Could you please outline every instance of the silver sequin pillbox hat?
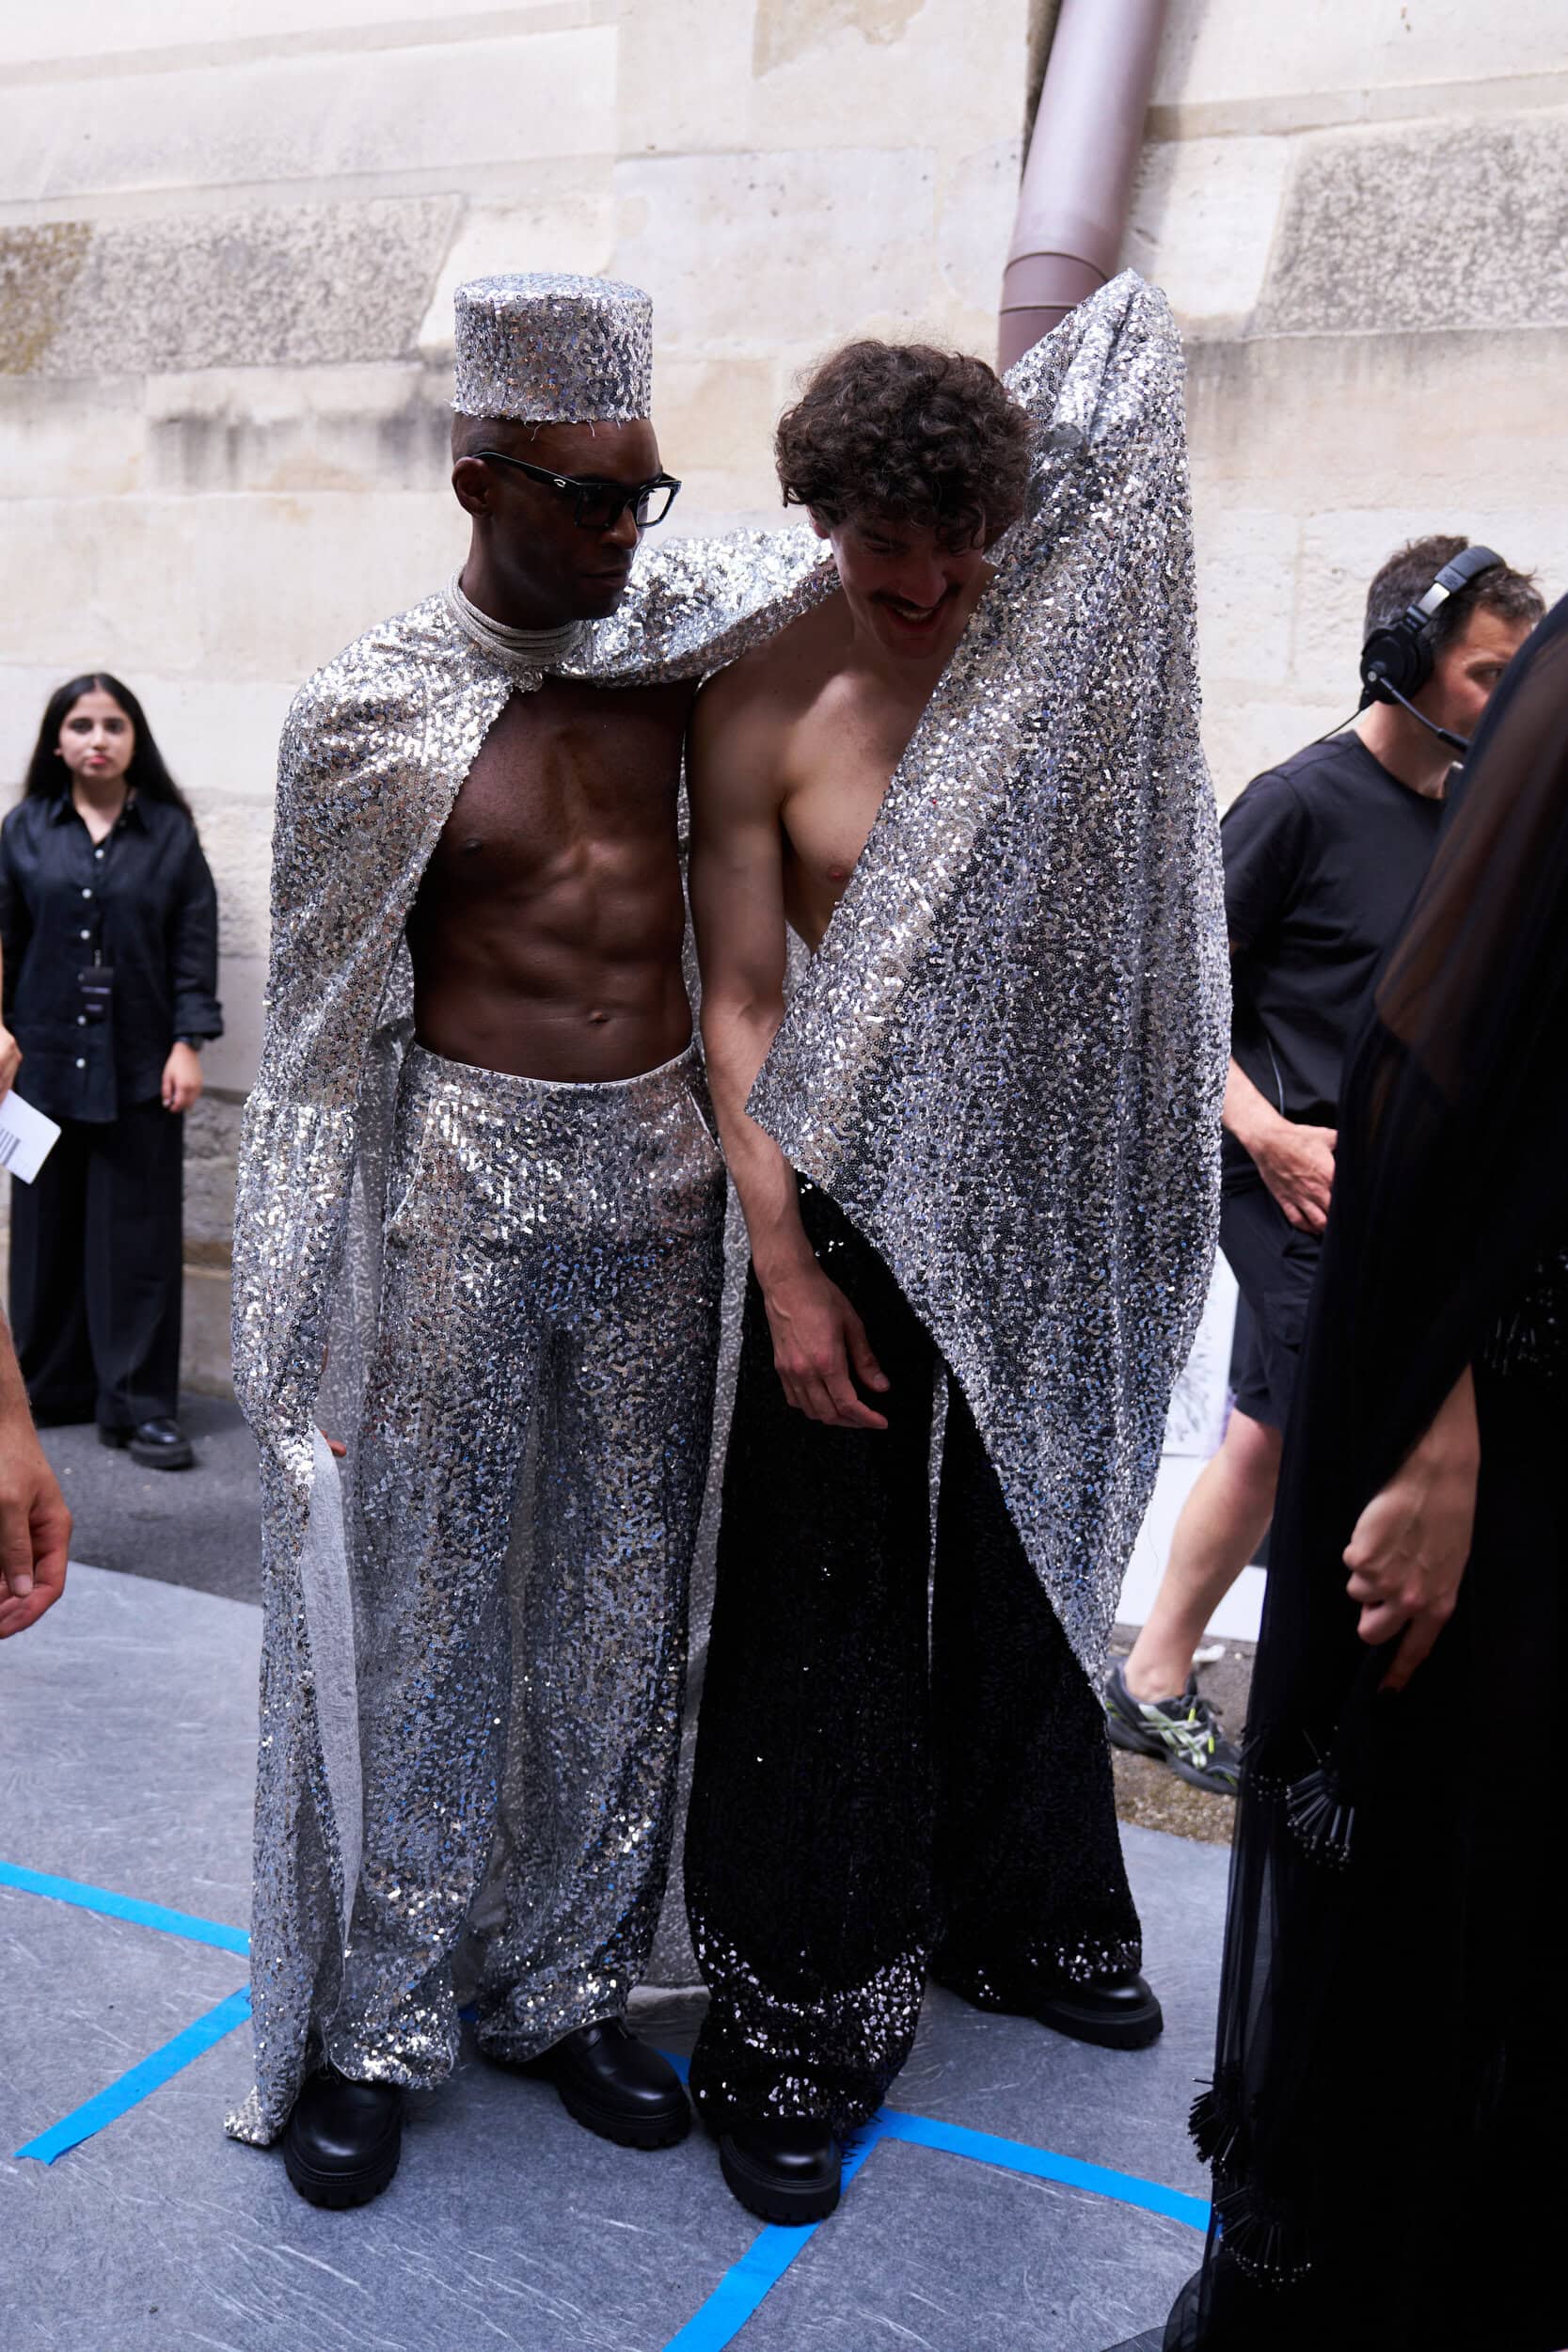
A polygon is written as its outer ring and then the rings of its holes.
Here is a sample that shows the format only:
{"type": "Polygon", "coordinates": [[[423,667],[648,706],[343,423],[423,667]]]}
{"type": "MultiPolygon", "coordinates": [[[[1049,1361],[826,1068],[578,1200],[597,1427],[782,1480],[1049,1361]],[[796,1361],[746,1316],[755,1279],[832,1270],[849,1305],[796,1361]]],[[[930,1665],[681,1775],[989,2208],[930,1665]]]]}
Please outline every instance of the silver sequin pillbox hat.
{"type": "Polygon", "coordinates": [[[547,273],[487,277],[462,284],[455,293],[455,410],[467,416],[540,422],[619,421],[646,419],[651,413],[652,308],[650,297],[636,286],[606,278],[547,273]]]}

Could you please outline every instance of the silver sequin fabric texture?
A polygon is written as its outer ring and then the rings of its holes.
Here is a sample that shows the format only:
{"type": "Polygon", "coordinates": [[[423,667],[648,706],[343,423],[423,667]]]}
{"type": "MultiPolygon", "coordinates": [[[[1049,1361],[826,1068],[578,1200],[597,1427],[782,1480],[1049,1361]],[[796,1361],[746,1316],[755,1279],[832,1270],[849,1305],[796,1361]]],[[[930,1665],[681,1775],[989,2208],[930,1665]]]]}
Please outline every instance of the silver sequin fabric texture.
{"type": "MultiPolygon", "coordinates": [[[[260,1443],[263,1528],[263,1627],[252,1942],[256,2090],[229,2125],[235,2136],[264,2146],[281,2131],[338,1998],[343,1945],[359,1880],[364,1814],[353,1585],[362,1544],[354,1498],[316,1433],[317,1404],[355,1454],[380,1311],[391,1121],[411,1030],[409,965],[403,930],[424,869],[484,736],[520,681],[462,633],[440,592],[360,638],[303,688],[289,714],[280,750],[272,884],[273,933],[261,1066],[246,1105],[236,1206],[233,1321],[236,1393],[260,1443]]],[[[618,614],[594,628],[572,670],[609,685],[693,675],[722,665],[829,591],[832,572],[804,534],[748,532],[716,544],[679,540],[641,553],[618,614]]],[[[458,1347],[463,1301],[454,1298],[444,1346],[458,1347]]]]}
{"type": "Polygon", "coordinates": [[[895,774],[865,848],[760,1075],[749,1107],[798,1168],[821,1184],[883,1256],[963,1389],[1026,1549],[1086,1674],[1099,1677],[1130,1552],[1152,1490],[1170,1393],[1195,1335],[1211,1275],[1217,1226],[1219,1112],[1228,1051],[1229,989],[1215,803],[1199,742],[1193,568],[1180,343],[1165,298],[1128,272],[1085,304],[1017,365],[1008,386],[1039,422],[1030,507],[996,552],[999,567],[895,774]]]}
{"type": "Polygon", "coordinates": [[[693,1046],[676,1062],[623,1083],[555,1085],[455,1065],[415,1045],[404,1061],[394,1130],[378,1336],[354,1460],[355,1609],[365,1814],[359,1887],[325,2054],[351,2076],[427,2087],[451,2070],[459,2038],[453,1974],[480,1895],[479,2041],[498,2058],[530,2059],[580,2025],[621,2012],[644,1969],[667,1874],[683,1703],[687,1581],[706,1470],[722,1274],[723,1174],[693,1046]],[[529,1536],[514,1558],[515,1519],[529,1536]]]}
{"type": "Polygon", "coordinates": [[[473,417],[537,422],[622,421],[647,419],[652,407],[652,304],[644,291],[620,280],[578,275],[536,273],[491,277],[464,283],[455,295],[455,411],[473,417]]]}

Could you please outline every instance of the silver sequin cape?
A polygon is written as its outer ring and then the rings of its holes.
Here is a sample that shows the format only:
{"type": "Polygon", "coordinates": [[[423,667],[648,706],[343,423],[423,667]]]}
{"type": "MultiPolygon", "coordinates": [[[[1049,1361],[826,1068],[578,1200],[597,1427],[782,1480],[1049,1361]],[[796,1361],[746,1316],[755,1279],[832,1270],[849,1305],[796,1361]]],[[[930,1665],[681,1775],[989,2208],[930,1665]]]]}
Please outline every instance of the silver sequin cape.
{"type": "Polygon", "coordinates": [[[1170,1391],[1192,1343],[1210,1279],[1217,1224],[1219,1112],[1229,1045],[1229,987],[1215,802],[1199,743],[1192,556],[1179,342],[1165,299],[1127,273],[1082,307],[1012,371],[1008,386],[1045,424],[1028,512],[998,551],[1001,566],[904,757],[843,898],[792,1004],[748,1106],[797,1166],[824,1187],[879,1250],[962,1386],[1030,1558],[1087,1674],[1100,1671],[1130,1552],[1152,1490],[1170,1391]]]}
{"type": "MultiPolygon", "coordinates": [[[[1196,1324],[1212,1255],[1227,990],[1214,806],[1199,750],[1179,345],[1164,300],[1128,274],[1072,314],[1008,379],[1041,424],[1032,502],[898,771],[855,874],[760,1078],[752,1107],[797,1164],[822,1182],[882,1251],[965,1387],[1026,1546],[1085,1665],[1093,1670],[1153,1474],[1167,1396],[1196,1324]]],[[[261,1449],[264,1597],[254,1980],[258,2090],[230,2129],[260,2143],[280,2131],[306,2065],[312,2003],[329,1998],[358,1868],[360,1768],[343,1486],[315,1425],[352,1437],[375,1299],[383,1156],[408,1020],[404,923],[454,798],[515,679],[464,636],[438,595],[361,638],[304,687],[280,745],[265,1041],[242,1140],[234,1251],[235,1391],[261,1449]]],[[[835,583],[815,543],[796,532],[673,543],[640,560],[626,606],[595,632],[575,673],[611,685],[710,672],[796,616],[835,583]]]]}

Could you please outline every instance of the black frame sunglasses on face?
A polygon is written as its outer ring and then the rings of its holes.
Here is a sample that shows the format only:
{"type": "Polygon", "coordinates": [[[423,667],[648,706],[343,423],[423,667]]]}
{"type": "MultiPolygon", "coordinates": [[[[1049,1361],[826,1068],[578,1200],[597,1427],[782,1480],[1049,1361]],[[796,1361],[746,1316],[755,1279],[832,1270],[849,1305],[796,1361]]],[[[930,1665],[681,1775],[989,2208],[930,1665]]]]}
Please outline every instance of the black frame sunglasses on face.
{"type": "Polygon", "coordinates": [[[562,474],[495,450],[480,450],[469,453],[477,458],[509,467],[574,499],[574,521],[584,530],[605,531],[614,529],[628,507],[633,510],[639,530],[655,527],[666,517],[682,483],[663,472],[635,485],[562,474]],[[654,513],[648,511],[662,492],[665,496],[654,513]]]}

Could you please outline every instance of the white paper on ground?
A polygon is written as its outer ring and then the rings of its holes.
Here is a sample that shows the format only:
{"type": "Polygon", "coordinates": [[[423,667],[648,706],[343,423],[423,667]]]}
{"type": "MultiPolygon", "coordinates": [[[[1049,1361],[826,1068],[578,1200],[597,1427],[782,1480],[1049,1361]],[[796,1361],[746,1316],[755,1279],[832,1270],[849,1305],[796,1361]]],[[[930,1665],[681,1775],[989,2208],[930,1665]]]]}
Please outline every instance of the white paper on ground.
{"type": "Polygon", "coordinates": [[[21,1098],[13,1089],[0,1098],[0,1167],[25,1183],[33,1182],[61,1132],[59,1125],[21,1098]]]}

